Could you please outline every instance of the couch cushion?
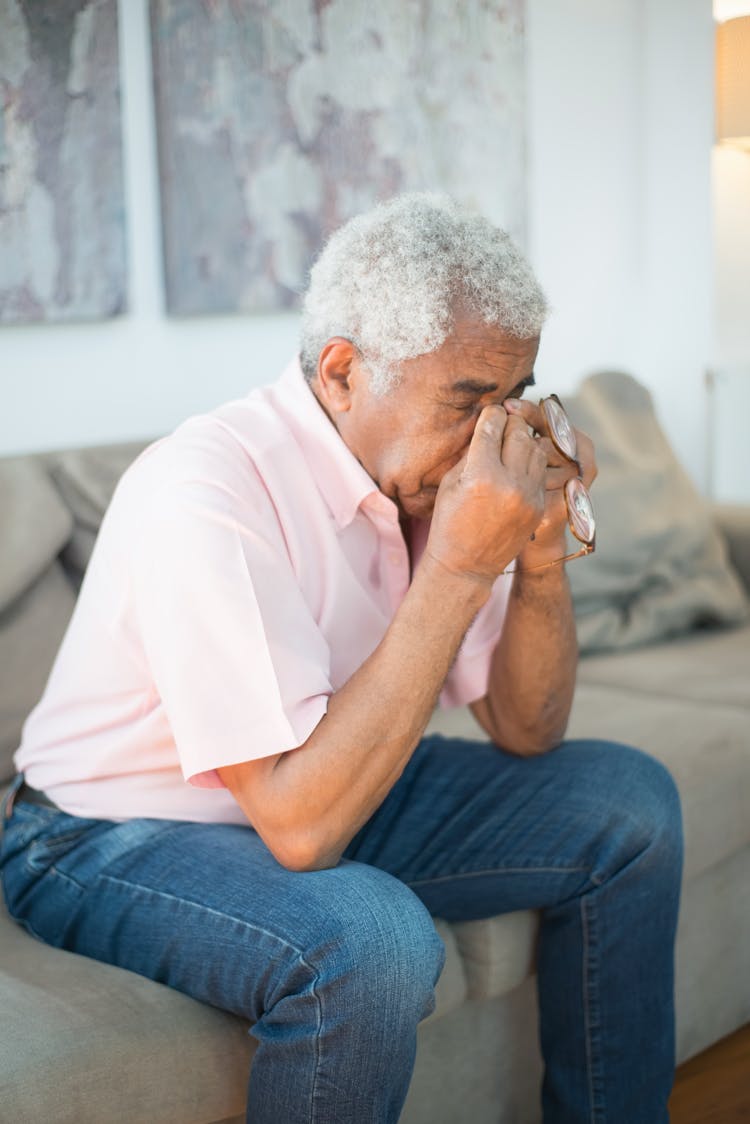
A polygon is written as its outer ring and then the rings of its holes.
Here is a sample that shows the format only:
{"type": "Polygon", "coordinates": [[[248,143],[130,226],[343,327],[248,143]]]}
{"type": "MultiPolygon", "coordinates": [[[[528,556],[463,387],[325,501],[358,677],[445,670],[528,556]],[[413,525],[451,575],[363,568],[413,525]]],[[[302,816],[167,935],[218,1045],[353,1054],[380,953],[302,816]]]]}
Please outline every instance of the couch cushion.
{"type": "Polygon", "coordinates": [[[578,682],[583,683],[625,687],[649,694],[713,704],[745,707],[750,711],[750,626],[699,631],[667,643],[631,651],[588,656],[580,661],[578,682]]]}
{"type": "Polygon", "coordinates": [[[30,457],[0,459],[0,524],[2,531],[0,538],[0,611],[4,610],[38,579],[67,542],[72,532],[73,522],[72,517],[49,480],[42,466],[30,457]]]}
{"type": "Polygon", "coordinates": [[[633,689],[583,683],[577,689],[567,737],[602,737],[635,745],[663,762],[676,781],[682,802],[686,846],[685,857],[685,878],[692,878],[750,844],[750,753],[748,749],[749,714],[746,708],[733,705],[711,705],[696,699],[664,697],[633,689]]]}
{"type": "Polygon", "coordinates": [[[459,951],[463,959],[469,997],[475,999],[501,996],[514,989],[534,972],[539,916],[536,911],[527,910],[514,912],[479,921],[455,923],[453,927],[459,951]]]}
{"type": "Polygon", "coordinates": [[[150,1124],[155,1120],[187,1124],[219,1119],[242,1112],[254,1042],[248,1035],[248,1024],[236,1017],[206,1005],[138,975],[47,946],[25,932],[0,907],[0,1003],[3,1014],[3,1033],[0,1037],[0,1073],[2,1077],[2,1102],[14,1124],[36,1124],[43,1120],[74,1124],[95,1119],[150,1124]]]}
{"type": "Polygon", "coordinates": [[[4,670],[0,683],[0,783],[13,774],[11,757],[19,743],[23,722],[40,697],[75,603],[75,595],[94,543],[101,520],[120,475],[143,447],[142,442],[0,460],[0,521],[4,529],[0,542],[0,665],[4,670]]]}
{"type": "Polygon", "coordinates": [[[637,646],[685,632],[698,623],[736,623],[747,619],[750,611],[745,590],[728,561],[725,544],[715,528],[711,513],[675,456],[659,425],[649,392],[627,374],[605,373],[585,379],[578,393],[565,401],[574,423],[594,438],[600,474],[592,489],[597,518],[597,552],[568,567],[576,611],[579,641],[582,652],[637,646]]]}
{"type": "Polygon", "coordinates": [[[0,613],[0,666],[3,670],[0,680],[0,783],[13,775],[12,756],[19,744],[23,722],[40,697],[75,603],[75,594],[59,562],[54,560],[31,587],[0,613]]]}
{"type": "Polygon", "coordinates": [[[145,442],[133,442],[47,454],[40,458],[73,520],[73,529],[63,554],[62,560],[77,589],[91,555],[101,522],[120,476],[145,446],[145,442]]]}
{"type": "Polygon", "coordinates": [[[458,950],[454,927],[442,919],[434,919],[435,927],[444,943],[446,952],[445,964],[437,985],[435,1009],[425,1022],[441,1018],[446,1014],[460,1006],[467,997],[468,990],[464,964],[458,950]]]}
{"type": "MultiPolygon", "coordinates": [[[[690,881],[688,892],[683,894],[678,925],[676,952],[676,981],[677,1053],[678,1061],[702,1051],[735,1029],[750,1023],[750,860],[750,848],[746,848],[690,881]]],[[[726,1115],[720,1113],[705,1117],[705,1124],[727,1124],[726,1115]]],[[[750,1074],[746,1064],[746,1077],[750,1074]]]]}

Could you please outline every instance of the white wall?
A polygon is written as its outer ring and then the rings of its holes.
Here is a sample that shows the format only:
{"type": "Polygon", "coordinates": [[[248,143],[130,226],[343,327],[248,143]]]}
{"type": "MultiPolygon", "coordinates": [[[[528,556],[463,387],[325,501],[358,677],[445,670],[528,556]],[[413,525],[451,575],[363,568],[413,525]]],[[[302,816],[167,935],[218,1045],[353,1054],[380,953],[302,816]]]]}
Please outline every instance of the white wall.
{"type": "MultiPolygon", "coordinates": [[[[701,486],[707,478],[703,371],[711,357],[711,291],[710,166],[713,48],[710,0],[528,0],[529,254],[556,310],[540,352],[539,373],[544,385],[565,391],[592,369],[613,366],[631,371],[651,386],[666,427],[679,453],[701,486]]],[[[157,181],[147,26],[147,0],[120,3],[124,131],[131,270],[130,313],[119,320],[91,325],[3,328],[0,334],[0,370],[4,386],[0,433],[0,453],[152,435],[168,429],[185,416],[236,395],[273,375],[295,347],[296,316],[166,319],[162,309],[157,181]]]]}
{"type": "Polygon", "coordinates": [[[636,340],[630,330],[635,314],[640,218],[638,200],[641,171],[639,150],[640,98],[640,50],[636,4],[629,0],[593,3],[582,0],[529,0],[527,7],[527,57],[529,254],[553,306],[553,316],[545,332],[537,368],[546,386],[564,389],[576,383],[581,373],[607,364],[633,368],[637,357],[636,340]]]}
{"type": "Polygon", "coordinates": [[[704,373],[711,354],[711,302],[710,155],[712,139],[713,32],[710,0],[529,0],[529,61],[531,257],[557,311],[544,336],[538,367],[545,386],[568,387],[595,368],[614,367],[630,371],[649,386],[676,451],[701,487],[707,476],[704,373]]]}

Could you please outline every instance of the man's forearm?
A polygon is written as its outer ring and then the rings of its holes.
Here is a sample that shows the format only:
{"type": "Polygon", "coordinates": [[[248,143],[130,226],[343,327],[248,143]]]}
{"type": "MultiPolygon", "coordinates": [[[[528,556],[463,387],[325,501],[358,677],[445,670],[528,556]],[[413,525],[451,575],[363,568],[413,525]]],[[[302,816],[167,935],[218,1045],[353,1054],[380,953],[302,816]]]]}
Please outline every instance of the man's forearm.
{"type": "MultiPolygon", "coordinates": [[[[439,691],[471,621],[487,597],[490,588],[425,566],[419,568],[410,589],[379,646],[351,678],[330,700],[327,713],[303,746],[281,755],[269,780],[270,805],[282,811],[283,821],[267,825],[270,834],[292,841],[290,851],[298,868],[309,869],[334,865],[347,843],[379,806],[404,769],[432,713],[439,691]]],[[[255,823],[262,835],[264,824],[255,823]]]]}
{"type": "Polygon", "coordinates": [[[492,659],[488,692],[484,709],[484,721],[480,707],[477,714],[496,742],[510,751],[526,755],[547,751],[560,743],[565,732],[575,689],[577,661],[577,646],[574,615],[568,580],[563,565],[536,572],[517,573],[514,578],[503,631],[492,659]]]}

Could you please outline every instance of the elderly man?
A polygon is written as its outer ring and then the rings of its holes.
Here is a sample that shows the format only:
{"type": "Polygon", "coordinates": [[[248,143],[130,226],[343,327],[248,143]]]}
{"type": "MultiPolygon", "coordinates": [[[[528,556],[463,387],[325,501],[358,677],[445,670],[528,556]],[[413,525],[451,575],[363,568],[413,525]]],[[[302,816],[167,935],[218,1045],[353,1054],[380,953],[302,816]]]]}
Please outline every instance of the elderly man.
{"type": "Polygon", "coordinates": [[[562,410],[521,399],[532,378],[546,302],[525,261],[504,233],[443,198],[408,194],[348,223],[330,240],[313,271],[304,309],[301,354],[277,382],[186,423],[144,452],[122,478],[103,524],[76,610],[42,700],[26,722],[1,859],[10,913],[44,941],[133,970],[250,1019],[258,1044],[248,1088],[248,1120],[260,1124],[396,1122],[414,1066],[417,1024],[430,1011],[444,953],[431,916],[457,921],[533,907],[541,911],[538,969],[545,1122],[665,1123],[673,1068],[673,951],[682,857],[679,801],[672,780],[660,765],[638,750],[607,743],[563,742],[577,672],[575,630],[565,566],[567,521],[583,520],[584,551],[592,547],[586,486],[596,473],[591,442],[566,426],[562,410]],[[469,704],[489,740],[469,743],[422,735],[438,699],[446,706],[469,704]]]}

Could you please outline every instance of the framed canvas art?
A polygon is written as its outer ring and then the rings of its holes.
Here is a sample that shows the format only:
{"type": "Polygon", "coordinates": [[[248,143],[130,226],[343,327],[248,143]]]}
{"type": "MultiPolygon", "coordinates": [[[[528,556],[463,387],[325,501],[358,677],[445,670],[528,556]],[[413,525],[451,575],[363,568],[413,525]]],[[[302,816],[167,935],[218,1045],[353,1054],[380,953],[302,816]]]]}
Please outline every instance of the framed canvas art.
{"type": "Polygon", "coordinates": [[[0,316],[0,323],[101,319],[124,310],[126,291],[126,265],[119,91],[117,0],[6,0],[0,7],[0,316]]]}
{"type": "Polygon", "coordinates": [[[396,193],[408,190],[443,190],[478,209],[524,241],[524,45],[522,0],[312,0],[151,0],[167,304],[173,314],[278,310],[296,307],[311,261],[329,233],[349,217],[396,193]]]}

